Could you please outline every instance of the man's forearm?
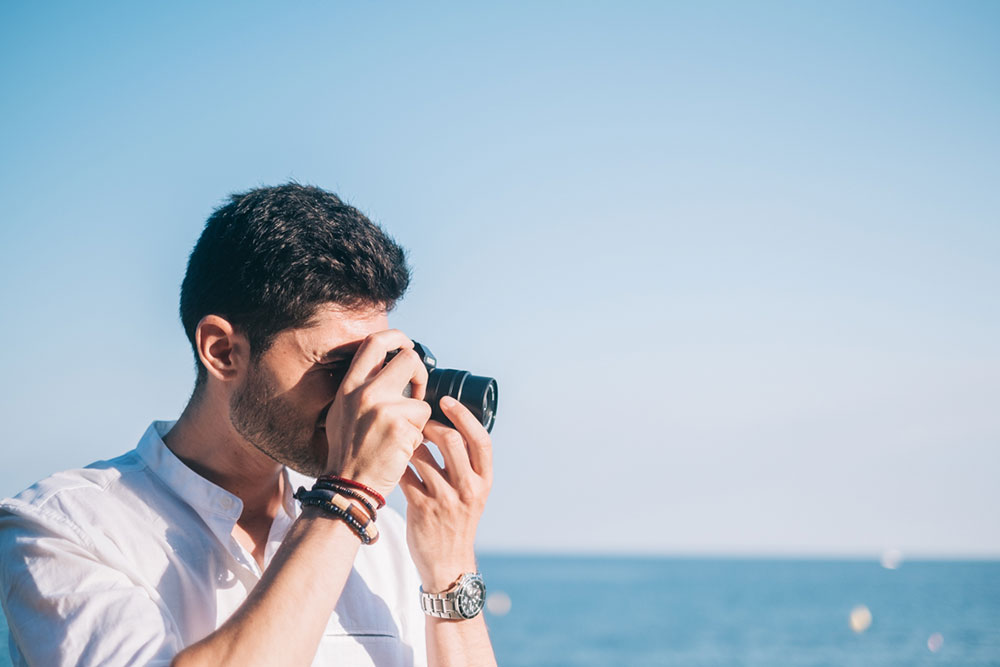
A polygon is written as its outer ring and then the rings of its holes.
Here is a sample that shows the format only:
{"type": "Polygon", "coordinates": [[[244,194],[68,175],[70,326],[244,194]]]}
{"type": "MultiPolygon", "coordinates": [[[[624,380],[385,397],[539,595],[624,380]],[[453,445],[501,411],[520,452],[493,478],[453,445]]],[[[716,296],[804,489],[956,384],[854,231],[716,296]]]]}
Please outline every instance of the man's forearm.
{"type": "Polygon", "coordinates": [[[495,666],[496,662],[483,615],[481,614],[475,618],[467,620],[452,620],[430,617],[426,619],[426,635],[429,667],[484,667],[495,666]]]}
{"type": "MultiPolygon", "coordinates": [[[[418,446],[411,460],[413,468],[405,470],[399,485],[407,499],[407,541],[415,564],[421,576],[423,590],[435,594],[446,591],[460,574],[476,572],[474,545],[476,531],[492,481],[492,442],[483,425],[467,408],[451,397],[443,397],[439,406],[456,428],[447,427],[442,423],[430,420],[424,430],[425,438],[436,445],[446,465],[443,470],[425,443],[418,446]]],[[[481,614],[472,619],[453,620],[430,617],[426,618],[426,635],[429,666],[434,667],[468,666],[481,667],[496,665],[484,618],[481,614]]]]}
{"type": "Polygon", "coordinates": [[[172,664],[176,666],[265,664],[270,665],[309,665],[313,661],[327,622],[339,599],[352,568],[360,543],[356,534],[344,522],[323,515],[322,509],[304,508],[258,583],[244,602],[223,625],[211,634],[178,654],[172,664]]]}

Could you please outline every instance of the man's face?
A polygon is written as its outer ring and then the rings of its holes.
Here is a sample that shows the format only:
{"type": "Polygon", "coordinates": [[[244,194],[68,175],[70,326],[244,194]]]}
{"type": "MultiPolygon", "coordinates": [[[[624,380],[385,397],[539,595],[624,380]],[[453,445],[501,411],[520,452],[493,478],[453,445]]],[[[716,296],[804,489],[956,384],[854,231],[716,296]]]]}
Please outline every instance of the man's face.
{"type": "Polygon", "coordinates": [[[357,348],[367,335],[389,328],[385,309],[374,307],[351,309],[330,305],[318,309],[311,326],[280,332],[269,349],[256,362],[252,362],[242,383],[234,392],[230,401],[230,419],[234,428],[244,439],[276,461],[304,474],[317,476],[325,472],[328,450],[324,419],[357,348]]]}

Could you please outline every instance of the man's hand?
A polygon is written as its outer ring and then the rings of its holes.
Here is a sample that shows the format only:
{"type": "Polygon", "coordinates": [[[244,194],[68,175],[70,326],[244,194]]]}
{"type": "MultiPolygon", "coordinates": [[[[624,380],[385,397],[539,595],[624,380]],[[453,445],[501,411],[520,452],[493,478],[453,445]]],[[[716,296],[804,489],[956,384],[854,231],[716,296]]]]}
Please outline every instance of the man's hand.
{"type": "Polygon", "coordinates": [[[329,447],[326,473],[345,477],[365,484],[386,496],[397,484],[415,450],[424,438],[422,432],[431,414],[431,407],[422,400],[427,382],[427,371],[419,357],[413,350],[413,342],[398,330],[388,330],[369,335],[360,345],[340,386],[326,418],[326,430],[329,447]],[[387,352],[401,350],[389,363],[384,364],[387,352]],[[411,386],[411,398],[403,397],[406,387],[411,386]]]}
{"type": "Polygon", "coordinates": [[[438,446],[444,460],[443,469],[434,459],[426,444],[417,447],[411,460],[416,473],[411,468],[406,469],[399,484],[407,499],[407,539],[411,555],[420,574],[425,592],[439,593],[448,588],[462,573],[475,571],[474,545],[476,530],[492,484],[492,450],[490,435],[469,410],[450,396],[440,401],[442,410],[457,428],[449,428],[436,421],[428,421],[423,431],[424,437],[438,446]]]}

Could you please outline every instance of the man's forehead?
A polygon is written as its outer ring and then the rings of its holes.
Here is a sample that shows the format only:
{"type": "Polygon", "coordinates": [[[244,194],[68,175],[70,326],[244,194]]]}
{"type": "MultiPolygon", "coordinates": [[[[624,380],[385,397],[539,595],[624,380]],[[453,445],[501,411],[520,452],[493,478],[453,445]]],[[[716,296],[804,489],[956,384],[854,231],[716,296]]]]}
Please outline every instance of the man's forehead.
{"type": "Polygon", "coordinates": [[[308,324],[292,331],[298,345],[310,356],[321,362],[330,361],[353,356],[363,339],[372,333],[388,329],[387,311],[384,307],[372,306],[350,308],[333,304],[318,307],[308,324]]]}

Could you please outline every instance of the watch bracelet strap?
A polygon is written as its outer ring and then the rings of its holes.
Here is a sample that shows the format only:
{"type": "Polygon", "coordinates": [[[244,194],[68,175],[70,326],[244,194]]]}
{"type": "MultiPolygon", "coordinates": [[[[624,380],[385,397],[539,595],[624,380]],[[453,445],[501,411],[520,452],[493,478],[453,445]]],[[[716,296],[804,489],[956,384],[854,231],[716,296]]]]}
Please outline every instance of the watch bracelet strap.
{"type": "Polygon", "coordinates": [[[421,591],[421,606],[424,613],[434,617],[455,620],[461,620],[465,618],[458,610],[456,604],[457,601],[455,597],[450,597],[448,593],[436,594],[429,594],[421,591]]]}
{"type": "Polygon", "coordinates": [[[478,607],[471,616],[464,615],[459,607],[459,601],[464,591],[468,580],[478,581],[480,590],[485,594],[482,575],[478,571],[464,573],[447,589],[440,593],[427,593],[420,587],[420,600],[422,611],[427,615],[438,618],[453,620],[467,620],[478,616],[482,609],[484,600],[479,600],[478,607]]]}

